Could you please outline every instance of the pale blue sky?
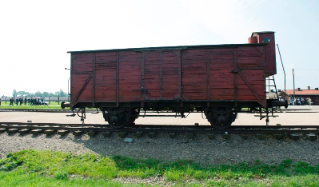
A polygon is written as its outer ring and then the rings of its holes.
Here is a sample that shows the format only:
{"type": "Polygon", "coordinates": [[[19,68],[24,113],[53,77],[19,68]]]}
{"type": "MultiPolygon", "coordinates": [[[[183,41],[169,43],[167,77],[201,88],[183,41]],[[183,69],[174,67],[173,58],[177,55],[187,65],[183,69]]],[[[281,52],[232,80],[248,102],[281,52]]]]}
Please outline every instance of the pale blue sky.
{"type": "MultiPolygon", "coordinates": [[[[0,1],[0,68],[0,95],[12,95],[12,90],[14,89],[32,92],[41,91],[53,92],[62,89],[66,92],[69,72],[64,70],[70,63],[70,56],[65,52],[75,50],[85,50],[142,47],[185,45],[220,44],[246,43],[252,32],[265,31],[276,31],[275,39],[280,48],[287,75],[287,89],[292,89],[292,68],[295,69],[296,88],[319,87],[319,64],[318,60],[319,26],[319,1],[311,0],[296,1],[288,0],[277,1],[273,0],[239,1],[232,0],[224,1],[193,1],[180,0],[136,1],[50,1],[0,1]]],[[[277,54],[277,72],[276,79],[277,87],[283,89],[283,74],[278,53],[277,54]]]]}

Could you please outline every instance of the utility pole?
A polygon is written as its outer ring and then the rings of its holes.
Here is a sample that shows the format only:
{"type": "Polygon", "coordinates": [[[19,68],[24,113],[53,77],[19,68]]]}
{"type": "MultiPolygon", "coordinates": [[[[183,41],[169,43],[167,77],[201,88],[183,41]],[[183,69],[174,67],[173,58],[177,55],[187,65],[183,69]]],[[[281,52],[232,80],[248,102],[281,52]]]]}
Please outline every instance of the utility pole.
{"type": "Polygon", "coordinates": [[[294,73],[294,69],[292,69],[293,81],[293,105],[295,105],[295,82],[294,73]]]}

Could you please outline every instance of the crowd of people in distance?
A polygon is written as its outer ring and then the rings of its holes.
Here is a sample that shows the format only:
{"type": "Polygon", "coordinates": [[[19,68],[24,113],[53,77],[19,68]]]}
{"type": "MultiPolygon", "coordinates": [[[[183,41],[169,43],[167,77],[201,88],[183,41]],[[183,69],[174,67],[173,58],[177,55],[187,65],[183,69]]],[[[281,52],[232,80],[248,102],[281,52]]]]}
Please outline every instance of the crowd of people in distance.
{"type": "Polygon", "coordinates": [[[311,105],[312,103],[312,101],[310,97],[306,97],[308,98],[289,98],[288,103],[290,105],[294,105],[292,104],[297,105],[311,105]]]}
{"type": "Polygon", "coordinates": [[[44,100],[43,98],[32,98],[32,96],[29,100],[27,97],[22,98],[21,96],[20,98],[16,98],[15,101],[14,98],[11,98],[10,101],[10,106],[13,106],[14,104],[14,100],[16,106],[20,105],[21,106],[22,104],[27,105],[42,105],[47,104],[44,100]]]}

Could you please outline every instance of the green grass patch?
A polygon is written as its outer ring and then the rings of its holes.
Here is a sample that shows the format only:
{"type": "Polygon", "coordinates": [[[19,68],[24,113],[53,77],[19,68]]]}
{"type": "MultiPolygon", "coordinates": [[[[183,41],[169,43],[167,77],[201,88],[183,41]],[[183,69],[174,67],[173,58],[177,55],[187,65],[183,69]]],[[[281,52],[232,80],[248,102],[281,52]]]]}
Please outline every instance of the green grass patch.
{"type": "Polygon", "coordinates": [[[152,177],[164,177],[165,181],[183,186],[186,184],[191,186],[195,185],[216,186],[229,186],[241,184],[245,186],[266,186],[270,184],[274,186],[319,186],[319,165],[313,166],[303,162],[293,163],[290,159],[284,160],[279,164],[267,165],[257,160],[255,163],[250,165],[243,163],[232,165],[215,165],[203,167],[191,161],[180,160],[173,162],[165,162],[153,159],[135,159],[119,156],[115,156],[111,158],[93,154],[75,155],[70,153],[49,151],[24,150],[7,155],[7,157],[0,160],[0,186],[33,185],[30,181],[33,181],[35,185],[51,186],[50,182],[55,181],[54,184],[58,186],[64,185],[71,186],[76,186],[85,179],[86,184],[94,187],[104,183],[113,186],[122,186],[123,184],[112,181],[112,179],[119,178],[131,178],[146,179],[152,177]],[[196,181],[192,183],[187,183],[187,180],[196,181]]]}

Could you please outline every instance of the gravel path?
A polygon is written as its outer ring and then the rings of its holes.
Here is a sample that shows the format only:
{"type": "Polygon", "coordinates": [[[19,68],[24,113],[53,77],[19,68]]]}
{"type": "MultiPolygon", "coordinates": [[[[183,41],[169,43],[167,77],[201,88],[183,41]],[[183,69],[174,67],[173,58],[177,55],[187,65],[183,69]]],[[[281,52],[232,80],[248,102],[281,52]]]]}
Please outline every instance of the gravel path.
{"type": "MultiPolygon", "coordinates": [[[[100,154],[107,156],[119,155],[128,156],[134,158],[154,158],[169,161],[181,159],[192,160],[204,165],[209,164],[232,164],[240,162],[253,162],[257,159],[266,163],[277,163],[289,158],[295,161],[302,161],[310,163],[313,165],[319,164],[319,140],[313,141],[307,140],[303,137],[296,141],[288,139],[286,136],[284,140],[277,140],[269,136],[264,140],[259,140],[254,136],[249,136],[248,140],[244,140],[238,135],[231,135],[231,140],[225,140],[221,135],[217,135],[215,139],[211,140],[204,134],[196,135],[193,140],[188,140],[185,134],[178,134],[176,138],[172,139],[165,133],[157,134],[155,138],[150,138],[145,134],[140,138],[135,138],[131,133],[127,137],[133,138],[134,143],[127,143],[114,132],[110,138],[104,138],[100,133],[93,138],[85,134],[77,138],[71,133],[63,137],[56,134],[52,136],[48,136],[44,135],[34,136],[30,134],[21,136],[19,134],[9,135],[3,132],[0,136],[0,158],[4,157],[9,153],[25,149],[48,150],[52,150],[70,152],[77,154],[89,153],[100,154]]],[[[62,114],[17,113],[8,113],[2,112],[0,115],[0,121],[18,121],[25,122],[28,120],[35,122],[47,122],[68,123],[79,122],[79,118],[67,118],[62,114]]],[[[306,124],[319,124],[318,113],[310,114],[281,114],[282,125],[290,121],[303,119],[306,124]]],[[[256,118],[253,118],[251,114],[241,114],[239,119],[236,124],[247,123],[256,124],[251,121],[260,121],[256,118]],[[239,122],[242,120],[246,122],[239,122]]],[[[104,123],[101,114],[89,114],[87,117],[93,118],[91,122],[104,123]]],[[[195,116],[184,123],[188,124],[193,124],[202,120],[200,115],[195,116]]],[[[175,119],[170,121],[173,125],[175,119]]],[[[153,120],[146,118],[144,120],[153,120]]]]}

